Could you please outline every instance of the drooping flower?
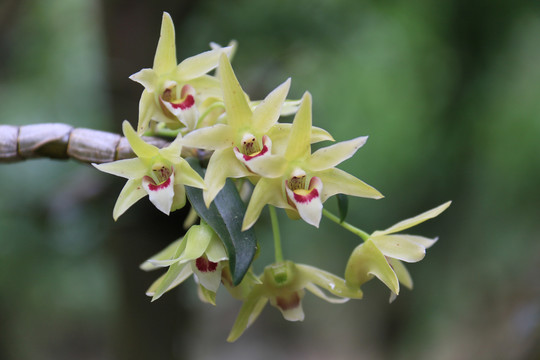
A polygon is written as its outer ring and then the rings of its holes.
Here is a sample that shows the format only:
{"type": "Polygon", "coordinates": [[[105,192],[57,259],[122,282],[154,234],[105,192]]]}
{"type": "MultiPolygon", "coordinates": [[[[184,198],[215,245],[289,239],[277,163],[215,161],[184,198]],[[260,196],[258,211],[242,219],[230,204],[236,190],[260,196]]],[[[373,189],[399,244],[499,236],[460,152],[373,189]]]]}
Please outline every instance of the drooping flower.
{"type": "Polygon", "coordinates": [[[359,288],[355,289],[350,288],[343,279],[312,266],[285,261],[267,266],[260,278],[261,283],[253,285],[251,292],[247,295],[227,340],[231,342],[235,341],[258,317],[268,301],[273,306],[279,309],[286,320],[293,321],[303,321],[304,315],[301,302],[306,290],[331,303],[343,303],[352,298],[361,299],[363,294],[359,288]],[[327,292],[336,296],[329,296],[327,292]]]}
{"type": "MultiPolygon", "coordinates": [[[[276,125],[290,86],[290,78],[274,90],[259,104],[252,110],[249,100],[239,84],[228,58],[222,55],[219,61],[219,71],[223,93],[224,104],[226,111],[226,124],[218,124],[191,132],[183,140],[183,145],[215,151],[209,162],[205,178],[208,188],[203,194],[207,207],[223,187],[227,178],[238,178],[251,176],[255,173],[262,176],[273,177],[277,176],[281,170],[279,163],[280,159],[271,156],[273,136],[279,140],[287,136],[291,127],[276,125]],[[252,171],[255,166],[258,171],[252,171]]],[[[308,140],[332,140],[331,136],[324,130],[309,128],[308,133],[308,140]]]]}
{"type": "Polygon", "coordinates": [[[152,296],[152,301],[156,300],[165,293],[178,285],[194,273],[199,289],[199,294],[202,300],[215,304],[215,295],[221,282],[222,269],[227,265],[228,256],[220,239],[210,227],[204,223],[200,225],[195,225],[190,228],[183,238],[179,239],[169,246],[143,263],[140,268],[147,271],[167,267],[168,271],[155,281],[147,291],[147,295],[152,296]]]}
{"type": "Polygon", "coordinates": [[[209,97],[220,97],[221,90],[218,79],[206,74],[217,67],[218,60],[221,54],[230,54],[232,47],[223,48],[219,47],[214,49],[186,59],[177,65],[174,26],[169,14],[164,11],[160,36],[152,68],[146,68],[130,76],[131,79],[142,84],[145,88],[142,94],[139,105],[139,122],[137,128],[138,133],[142,134],[147,128],[151,120],[165,123],[172,128],[184,127],[188,130],[192,130],[196,127],[199,115],[197,105],[202,103],[209,97]]]}
{"type": "Polygon", "coordinates": [[[265,205],[269,204],[289,210],[311,225],[318,227],[320,220],[324,201],[331,196],[340,193],[350,195],[377,199],[383,197],[377,190],[344,171],[334,167],[350,157],[368,140],[365,136],[342,142],[320,149],[311,154],[310,137],[312,125],[311,106],[311,95],[307,91],[303,97],[301,105],[294,119],[288,140],[282,151],[282,155],[277,155],[270,161],[263,163],[255,163],[251,167],[255,173],[260,173],[264,167],[264,172],[275,175],[261,178],[256,185],[249,203],[243,222],[243,230],[251,227],[256,221],[265,205]]]}
{"type": "Polygon", "coordinates": [[[402,221],[385,230],[373,232],[366,241],[354,249],[346,265],[345,278],[348,284],[358,288],[375,276],[385,284],[391,291],[390,302],[399,294],[400,284],[412,290],[412,278],[402,262],[414,263],[423,259],[425,255],[425,250],[434,244],[439,238],[430,239],[422,236],[401,234],[395,234],[427,220],[436,217],[450,206],[450,201],[414,217],[402,221]]]}
{"type": "Polygon", "coordinates": [[[123,132],[137,157],[133,159],[128,159],[100,164],[93,164],[98,170],[128,179],[118,198],[113,211],[113,216],[115,220],[137,201],[147,195],[152,203],[161,211],[166,214],[183,207],[186,202],[185,190],[184,185],[200,188],[206,187],[203,180],[180,155],[182,148],[180,135],[167,147],[160,149],[143,141],[136,133],[128,121],[123,121],[123,132]]]}

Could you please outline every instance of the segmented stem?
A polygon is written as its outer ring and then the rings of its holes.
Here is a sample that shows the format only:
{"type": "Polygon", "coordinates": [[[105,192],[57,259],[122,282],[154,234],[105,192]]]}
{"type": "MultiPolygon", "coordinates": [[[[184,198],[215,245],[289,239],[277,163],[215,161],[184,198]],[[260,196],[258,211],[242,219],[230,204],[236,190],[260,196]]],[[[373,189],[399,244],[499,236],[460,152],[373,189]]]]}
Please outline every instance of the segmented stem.
{"type": "MultiPolygon", "coordinates": [[[[75,128],[69,125],[60,123],[45,123],[22,126],[0,125],[0,163],[15,162],[33,158],[40,158],[65,159],[72,158],[85,163],[104,163],[122,159],[132,158],[135,156],[126,138],[114,133],[83,128],[75,128]]],[[[171,143],[165,139],[154,137],[142,137],[145,141],[159,148],[167,146],[171,143]]],[[[184,157],[197,155],[195,150],[186,148],[182,153],[184,157]]]]}

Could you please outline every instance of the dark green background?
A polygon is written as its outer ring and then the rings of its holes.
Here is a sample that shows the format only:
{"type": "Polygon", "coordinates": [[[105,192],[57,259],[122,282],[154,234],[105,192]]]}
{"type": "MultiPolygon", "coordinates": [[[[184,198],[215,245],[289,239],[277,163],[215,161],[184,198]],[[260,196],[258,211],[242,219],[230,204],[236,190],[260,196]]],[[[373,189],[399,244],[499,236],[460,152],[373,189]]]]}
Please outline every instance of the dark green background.
{"type": "MultiPolygon", "coordinates": [[[[119,132],[123,118],[135,124],[141,87],[127,77],[142,68],[151,66],[163,10],[170,12],[176,25],[178,60],[206,51],[211,40],[224,45],[234,38],[240,43],[233,65],[242,85],[252,98],[261,98],[288,77],[292,77],[291,98],[299,98],[306,89],[314,96],[314,124],[328,129],[338,141],[369,134],[367,145],[341,167],[376,187],[387,197],[382,200],[350,199],[349,221],[371,233],[452,199],[455,203],[438,218],[411,230],[412,234],[441,237],[422,262],[408,266],[415,281],[415,291],[405,291],[389,306],[387,289],[375,280],[365,286],[365,299],[334,306],[307,294],[304,300],[305,322],[287,323],[275,308],[267,308],[257,322],[234,344],[224,342],[240,305],[221,290],[216,308],[198,302],[192,279],[153,304],[143,293],[157,275],[140,272],[138,264],[181,234],[182,211],[166,218],[144,199],[114,223],[111,210],[124,181],[77,163],[40,160],[0,166],[0,359],[208,359],[537,359],[540,355],[540,225],[540,4],[533,1],[427,1],[322,1],[160,1],[6,0],[0,3],[0,122],[15,125],[55,122],[119,132]]],[[[348,255],[360,240],[323,218],[319,231],[301,222],[291,222],[281,213],[285,257],[342,275],[348,255]]],[[[255,265],[259,272],[272,258],[271,234],[266,210],[257,229],[263,253],[255,265]]],[[[329,199],[328,208],[336,210],[335,199],[329,199]]]]}

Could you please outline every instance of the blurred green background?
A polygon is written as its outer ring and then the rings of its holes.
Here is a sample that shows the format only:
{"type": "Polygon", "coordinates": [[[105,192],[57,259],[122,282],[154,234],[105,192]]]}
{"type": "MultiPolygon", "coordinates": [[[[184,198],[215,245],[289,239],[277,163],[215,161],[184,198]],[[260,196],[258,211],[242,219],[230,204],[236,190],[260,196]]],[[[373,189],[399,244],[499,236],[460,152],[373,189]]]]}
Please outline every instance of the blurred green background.
{"type": "MultiPolygon", "coordinates": [[[[143,293],[157,275],[140,272],[137,265],[182,234],[181,223],[185,210],[168,217],[158,213],[144,199],[115,223],[110,214],[124,180],[105,175],[73,161],[34,160],[0,167],[0,359],[383,359],[540,359],[540,144],[540,3],[533,1],[426,1],[281,0],[273,1],[177,1],[3,0],[0,4],[0,123],[18,125],[52,122],[119,132],[123,118],[135,124],[141,87],[127,77],[152,63],[163,10],[170,12],[175,23],[179,60],[206,50],[211,40],[224,45],[234,38],[240,43],[233,65],[241,83],[252,98],[261,98],[290,76],[292,80],[291,98],[299,98],[306,89],[314,96],[314,124],[328,129],[338,141],[369,134],[368,144],[341,166],[383,192],[385,200],[350,199],[349,221],[370,233],[453,199],[453,206],[439,217],[414,229],[410,233],[441,237],[422,262],[408,266],[416,285],[414,291],[404,290],[394,303],[388,304],[389,291],[377,280],[365,285],[365,299],[335,306],[308,295],[304,298],[305,322],[289,323],[273,308],[267,307],[257,322],[234,344],[224,342],[240,305],[221,290],[216,308],[198,302],[192,279],[153,304],[143,293]]],[[[285,257],[342,275],[348,255],[361,240],[323,219],[319,230],[281,215],[285,257]]],[[[254,266],[260,271],[273,255],[268,220],[265,212],[257,228],[263,254],[254,266]]],[[[335,199],[328,200],[327,207],[336,209],[335,199]]]]}

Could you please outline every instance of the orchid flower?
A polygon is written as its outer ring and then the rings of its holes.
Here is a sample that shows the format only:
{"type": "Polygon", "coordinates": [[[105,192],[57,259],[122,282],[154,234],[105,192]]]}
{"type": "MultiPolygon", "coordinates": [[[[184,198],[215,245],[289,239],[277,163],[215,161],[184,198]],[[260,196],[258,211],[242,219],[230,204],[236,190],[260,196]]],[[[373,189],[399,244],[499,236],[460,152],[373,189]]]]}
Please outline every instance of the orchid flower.
{"type": "Polygon", "coordinates": [[[296,264],[290,261],[286,261],[267,266],[261,276],[261,283],[254,285],[244,302],[227,340],[231,342],[235,341],[258,317],[269,300],[271,305],[279,309],[285,319],[291,321],[303,321],[304,315],[301,302],[306,290],[326,301],[332,303],[346,303],[350,298],[361,299],[363,295],[360,289],[352,289],[346,284],[345,280],[325,271],[308,265],[296,264]],[[327,292],[336,296],[329,296],[327,292]]]}
{"type": "Polygon", "coordinates": [[[373,232],[364,243],[354,249],[346,265],[345,278],[348,284],[359,288],[363,284],[376,276],[391,290],[391,302],[399,293],[400,283],[411,290],[413,285],[412,279],[402,261],[410,263],[418,262],[424,258],[426,249],[432,246],[439,238],[432,239],[415,235],[395,234],[401,231],[407,229],[437,216],[449,207],[451,203],[450,201],[414,217],[402,221],[385,230],[373,232]]]}
{"type": "Polygon", "coordinates": [[[355,177],[334,167],[349,158],[366,142],[367,137],[360,137],[323,148],[311,154],[310,141],[310,130],[312,125],[311,106],[311,95],[307,91],[303,97],[301,106],[294,119],[283,155],[275,155],[271,162],[253,164],[251,168],[257,174],[264,165],[266,173],[273,173],[278,176],[261,178],[256,185],[249,203],[243,222],[243,229],[250,228],[257,220],[263,208],[267,204],[286,209],[291,214],[300,216],[303,220],[312,225],[318,227],[321,218],[323,203],[329,197],[338,193],[377,199],[383,197],[378,191],[355,177]]]}
{"type": "Polygon", "coordinates": [[[190,228],[183,238],[179,239],[169,246],[143,263],[140,268],[147,271],[168,266],[168,271],[154,282],[147,291],[147,295],[152,296],[152,301],[156,300],[166,292],[180,284],[193,273],[199,286],[199,294],[204,301],[209,302],[215,305],[215,295],[221,282],[221,276],[222,270],[227,263],[228,258],[223,244],[212,228],[204,223],[200,225],[195,225],[190,228]]]}
{"type": "Polygon", "coordinates": [[[151,120],[165,123],[174,128],[184,127],[189,131],[196,127],[199,116],[197,105],[204,102],[207,97],[220,96],[221,90],[217,78],[205,74],[216,68],[218,60],[221,54],[230,54],[233,47],[217,48],[186,59],[177,65],[174,26],[170,15],[164,11],[162,22],[161,31],[152,69],[146,68],[130,76],[131,79],[142,84],[145,88],[142,94],[139,105],[139,121],[137,130],[140,135],[146,130],[151,120]]]}
{"type": "Polygon", "coordinates": [[[168,147],[160,149],[143,141],[127,121],[123,121],[123,131],[137,158],[121,160],[102,164],[91,164],[98,170],[128,179],[117,200],[112,214],[115,220],[137,201],[147,195],[156,208],[168,215],[172,211],[182,208],[186,202],[185,190],[184,185],[200,188],[206,187],[203,180],[180,155],[182,147],[180,134],[168,147]]]}
{"type": "MultiPolygon", "coordinates": [[[[269,167],[269,162],[281,160],[271,156],[272,150],[272,137],[281,138],[287,133],[286,126],[275,126],[279,117],[290,86],[290,78],[270,93],[261,103],[252,110],[249,100],[242,89],[226,56],[222,55],[219,61],[219,66],[218,70],[220,75],[227,120],[227,124],[217,124],[213,126],[196,130],[184,137],[183,145],[215,151],[209,162],[205,178],[209,188],[203,193],[207,207],[223,187],[227,178],[238,178],[251,176],[255,173],[262,176],[271,177],[277,176],[281,170],[278,162],[269,167]],[[252,171],[252,167],[256,167],[258,171],[252,171]]],[[[332,139],[328,133],[321,129],[320,131],[307,129],[309,141],[311,130],[315,132],[313,138],[321,139],[332,139]]]]}

